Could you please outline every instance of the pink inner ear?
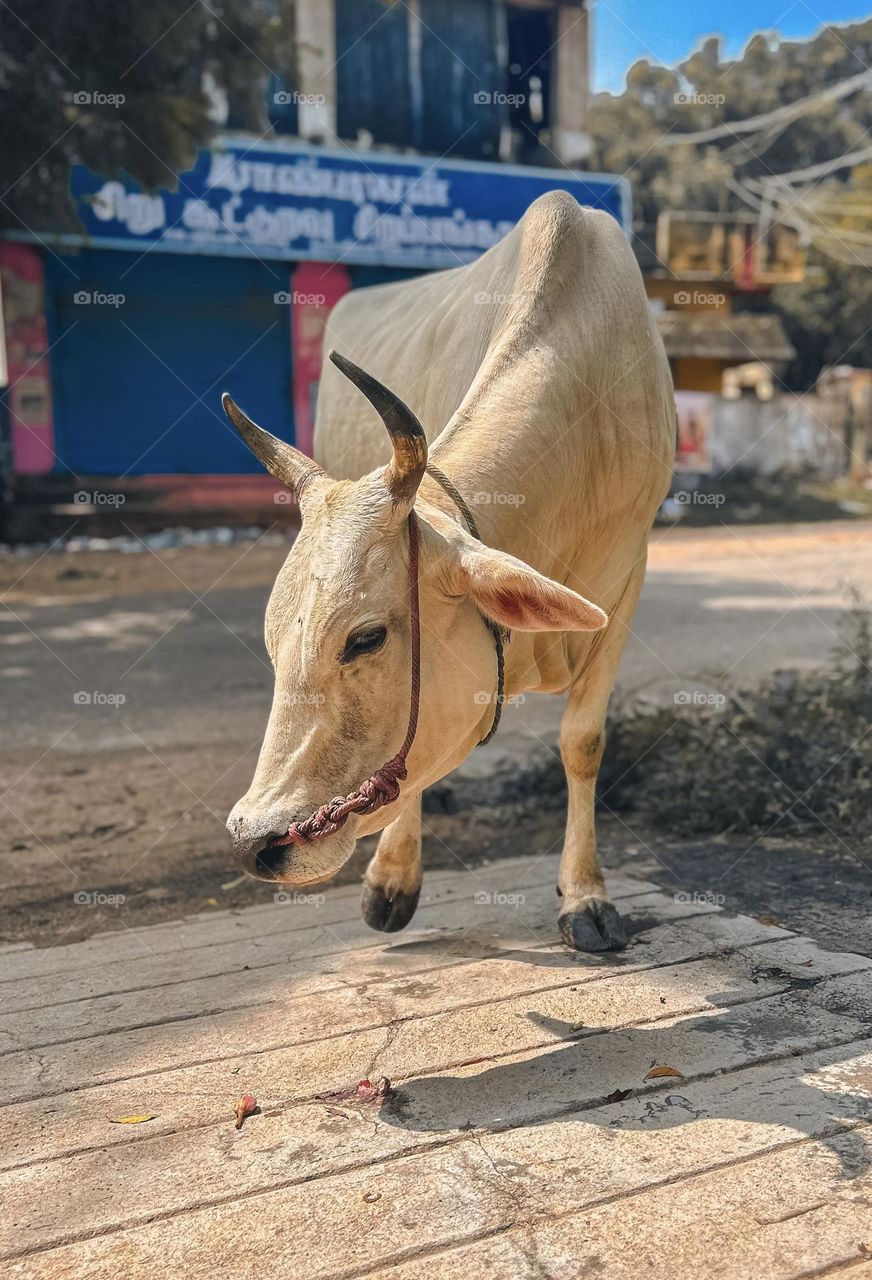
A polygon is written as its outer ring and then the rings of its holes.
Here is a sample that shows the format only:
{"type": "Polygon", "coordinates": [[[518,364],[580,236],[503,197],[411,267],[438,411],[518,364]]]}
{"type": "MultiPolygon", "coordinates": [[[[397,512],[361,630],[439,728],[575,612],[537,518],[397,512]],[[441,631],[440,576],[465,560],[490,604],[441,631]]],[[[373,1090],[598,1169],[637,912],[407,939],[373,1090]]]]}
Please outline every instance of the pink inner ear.
{"type": "Polygon", "coordinates": [[[545,600],[533,594],[526,595],[519,591],[495,589],[491,594],[497,619],[508,627],[529,628],[537,622],[543,627],[554,620],[553,612],[548,609],[545,600]]]}

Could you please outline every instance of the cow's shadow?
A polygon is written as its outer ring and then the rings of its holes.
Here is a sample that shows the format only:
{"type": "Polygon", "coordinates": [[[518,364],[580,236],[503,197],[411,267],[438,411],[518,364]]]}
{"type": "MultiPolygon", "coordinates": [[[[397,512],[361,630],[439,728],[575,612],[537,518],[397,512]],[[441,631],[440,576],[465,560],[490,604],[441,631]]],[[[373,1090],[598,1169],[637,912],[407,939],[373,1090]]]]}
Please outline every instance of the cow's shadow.
{"type": "MultiPolygon", "coordinates": [[[[826,1065],[834,1069],[859,1055],[852,1022],[839,1039],[856,1041],[851,1047],[828,1049],[823,1036],[810,1044],[809,1034],[824,1013],[820,1005],[807,1003],[803,994],[827,978],[792,978],[781,970],[788,987],[760,1001],[735,1004],[736,991],[705,993],[713,1012],[681,1018],[669,1024],[614,1028],[580,1027],[536,1012],[534,991],[526,1017],[542,1034],[542,1043],[515,1060],[460,1063],[461,1076],[449,1070],[405,1079],[380,1114],[381,1121],[410,1132],[447,1133],[458,1131],[498,1132],[561,1121],[611,1130],[664,1130],[716,1119],[792,1128],[798,1136],[817,1138],[837,1156],[844,1178],[858,1177],[872,1166],[872,1154],[862,1140],[845,1144],[844,1137],[860,1122],[872,1121],[872,1088],[868,1069],[856,1082],[836,1081],[830,1091],[804,1080],[810,1068],[796,1057],[827,1054],[826,1065]],[[778,1060],[787,1076],[788,1101],[783,1088],[759,1087],[749,1072],[778,1060]],[[643,1085],[644,1074],[656,1063],[685,1069],[688,1078],[663,1078],[643,1085]]],[[[577,956],[517,949],[495,954],[555,970],[579,963],[577,956]]],[[[607,960],[614,972],[634,958],[630,952],[607,960]]],[[[445,936],[439,946],[458,955],[458,945],[445,936]]],[[[488,948],[472,940],[471,953],[480,956],[488,948]]],[[[634,970],[639,977],[663,971],[634,970]]],[[[762,955],[760,973],[770,973],[762,955]]]]}

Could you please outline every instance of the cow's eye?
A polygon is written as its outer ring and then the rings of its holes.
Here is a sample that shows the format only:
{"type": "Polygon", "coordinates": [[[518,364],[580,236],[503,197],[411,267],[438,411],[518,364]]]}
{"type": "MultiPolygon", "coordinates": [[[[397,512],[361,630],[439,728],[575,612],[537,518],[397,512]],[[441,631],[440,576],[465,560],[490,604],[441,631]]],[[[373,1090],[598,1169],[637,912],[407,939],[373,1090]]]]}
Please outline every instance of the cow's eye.
{"type": "Polygon", "coordinates": [[[383,626],[371,626],[352,633],[347,639],[341,659],[342,663],[348,663],[361,656],[377,652],[385,643],[387,636],[387,629],[383,626]]]}

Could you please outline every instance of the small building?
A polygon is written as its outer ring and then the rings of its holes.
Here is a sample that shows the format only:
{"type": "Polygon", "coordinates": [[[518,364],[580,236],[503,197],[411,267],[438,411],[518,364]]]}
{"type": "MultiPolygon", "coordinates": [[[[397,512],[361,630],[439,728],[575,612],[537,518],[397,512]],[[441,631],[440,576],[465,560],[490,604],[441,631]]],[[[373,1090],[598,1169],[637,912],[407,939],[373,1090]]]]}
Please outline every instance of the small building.
{"type": "Polygon", "coordinates": [[[780,318],[775,314],[737,313],[726,310],[722,312],[659,311],[656,320],[671,366],[676,390],[723,392],[725,371],[756,361],[779,373],[796,353],[785,333],[780,318]]]}
{"type": "Polygon", "coordinates": [[[298,61],[293,82],[271,82],[267,109],[273,130],[265,139],[225,130],[179,179],[177,190],[142,191],[133,183],[78,167],[72,173],[72,193],[83,228],[75,235],[10,235],[0,243],[0,267],[9,373],[5,405],[16,485],[47,483],[88,490],[77,478],[111,475],[119,485],[153,477],[254,474],[259,467],[222,418],[218,396],[226,388],[273,432],[309,451],[324,324],[329,310],[348,289],[467,263],[501,238],[539,195],[561,187],[630,226],[629,185],[624,177],[585,173],[589,38],[587,5],[534,0],[419,0],[388,6],[374,0],[298,0],[294,7],[298,61]]]}
{"type": "Polygon", "coordinates": [[[638,253],[646,288],[670,362],[677,392],[722,392],[724,370],[759,362],[779,375],[796,353],[777,314],[765,309],[767,295],[775,284],[800,281],[805,271],[805,250],[796,231],[780,225],[762,229],[756,217],[700,213],[663,213],[658,220],[655,240],[637,237],[638,253]]]}

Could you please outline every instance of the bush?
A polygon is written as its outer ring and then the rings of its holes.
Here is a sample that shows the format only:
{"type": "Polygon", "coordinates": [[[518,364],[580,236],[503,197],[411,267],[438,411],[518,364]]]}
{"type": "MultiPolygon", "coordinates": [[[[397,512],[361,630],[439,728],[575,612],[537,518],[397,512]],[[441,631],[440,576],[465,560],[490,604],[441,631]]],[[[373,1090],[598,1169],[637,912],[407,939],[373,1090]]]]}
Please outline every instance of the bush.
{"type": "Polygon", "coordinates": [[[817,827],[839,837],[868,842],[870,799],[872,795],[872,617],[856,595],[840,622],[840,643],[829,664],[812,674],[779,670],[755,689],[728,693],[723,707],[630,708],[611,717],[602,792],[610,808],[631,807],[653,823],[680,835],[735,831],[756,834],[796,834],[817,827]]]}

